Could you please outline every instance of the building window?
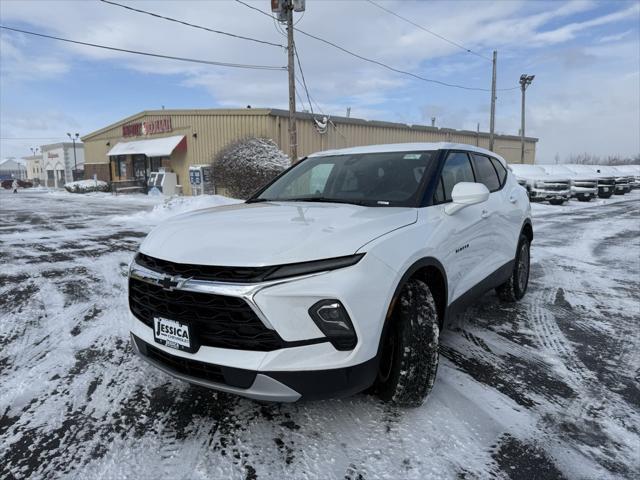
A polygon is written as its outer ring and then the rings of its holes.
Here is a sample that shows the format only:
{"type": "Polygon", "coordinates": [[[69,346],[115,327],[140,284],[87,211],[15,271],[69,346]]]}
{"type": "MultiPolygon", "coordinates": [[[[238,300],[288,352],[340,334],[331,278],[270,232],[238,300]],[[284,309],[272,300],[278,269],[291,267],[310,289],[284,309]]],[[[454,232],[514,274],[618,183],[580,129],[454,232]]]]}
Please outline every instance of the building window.
{"type": "Polygon", "coordinates": [[[133,165],[134,179],[139,180],[146,179],[147,174],[146,169],[146,155],[133,155],[132,159],[133,165]]]}
{"type": "Polygon", "coordinates": [[[128,177],[127,176],[127,157],[124,155],[119,155],[116,157],[118,168],[118,175],[120,179],[128,177]]]}
{"type": "Polygon", "coordinates": [[[162,159],[167,157],[151,157],[150,160],[150,168],[151,172],[158,172],[162,166],[162,159]]]}

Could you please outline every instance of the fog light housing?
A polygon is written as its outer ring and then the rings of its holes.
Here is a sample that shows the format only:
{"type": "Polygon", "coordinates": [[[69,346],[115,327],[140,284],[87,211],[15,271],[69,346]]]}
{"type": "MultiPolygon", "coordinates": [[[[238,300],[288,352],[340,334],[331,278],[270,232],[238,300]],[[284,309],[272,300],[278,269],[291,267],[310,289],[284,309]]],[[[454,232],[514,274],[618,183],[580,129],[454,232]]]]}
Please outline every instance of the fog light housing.
{"type": "Polygon", "coordinates": [[[329,340],[336,349],[341,351],[352,350],[357,343],[357,336],[347,311],[339,300],[331,299],[326,299],[315,303],[308,311],[310,316],[321,331],[329,340]]]}

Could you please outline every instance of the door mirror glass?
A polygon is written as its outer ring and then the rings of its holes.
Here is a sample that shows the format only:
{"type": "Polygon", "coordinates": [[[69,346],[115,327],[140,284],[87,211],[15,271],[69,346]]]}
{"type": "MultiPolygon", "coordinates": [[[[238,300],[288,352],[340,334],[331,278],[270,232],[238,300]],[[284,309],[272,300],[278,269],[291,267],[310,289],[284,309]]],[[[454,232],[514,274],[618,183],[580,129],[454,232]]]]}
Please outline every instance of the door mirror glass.
{"type": "Polygon", "coordinates": [[[450,215],[451,215],[464,208],[487,201],[489,197],[490,193],[486,186],[484,184],[472,182],[459,182],[454,187],[452,191],[452,203],[445,205],[445,212],[450,215]]]}

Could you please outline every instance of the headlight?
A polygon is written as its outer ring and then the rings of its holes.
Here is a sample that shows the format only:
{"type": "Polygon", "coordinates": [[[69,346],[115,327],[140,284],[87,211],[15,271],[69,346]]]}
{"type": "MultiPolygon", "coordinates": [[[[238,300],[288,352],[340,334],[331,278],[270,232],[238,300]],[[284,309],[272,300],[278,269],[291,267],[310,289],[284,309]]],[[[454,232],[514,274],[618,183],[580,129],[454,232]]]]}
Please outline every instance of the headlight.
{"type": "Polygon", "coordinates": [[[352,350],[355,346],[357,342],[357,337],[349,316],[346,310],[339,300],[331,299],[326,299],[315,303],[309,310],[309,314],[318,327],[329,340],[336,349],[341,351],[352,350]]]}
{"type": "Polygon", "coordinates": [[[287,264],[278,267],[273,271],[267,274],[263,279],[264,281],[304,275],[343,268],[357,264],[363,258],[365,254],[358,254],[328,259],[306,262],[287,264]]]}

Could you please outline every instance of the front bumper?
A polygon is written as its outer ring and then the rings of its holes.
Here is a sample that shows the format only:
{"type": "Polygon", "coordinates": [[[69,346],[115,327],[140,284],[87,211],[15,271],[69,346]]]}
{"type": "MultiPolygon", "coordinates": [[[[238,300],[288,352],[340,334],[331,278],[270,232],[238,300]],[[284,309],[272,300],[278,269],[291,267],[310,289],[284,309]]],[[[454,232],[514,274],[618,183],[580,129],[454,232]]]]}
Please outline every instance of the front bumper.
{"type": "Polygon", "coordinates": [[[294,402],[301,399],[312,400],[349,396],[364,390],[372,384],[377,373],[377,357],[361,364],[337,369],[299,371],[255,371],[222,366],[174,356],[164,351],[160,345],[150,345],[131,333],[131,343],[135,353],[146,362],[160,370],[180,380],[196,385],[227,393],[235,394],[260,401],[287,402],[294,402]]]}
{"type": "MultiPolygon", "coordinates": [[[[321,398],[348,395],[369,387],[375,376],[380,335],[398,274],[374,255],[366,255],[355,265],[331,271],[276,281],[251,284],[236,284],[190,280],[175,288],[176,292],[198,292],[202,294],[241,298],[249,304],[268,331],[277,333],[284,343],[280,346],[259,350],[248,347],[216,346],[197,341],[198,331],[194,329],[196,349],[189,351],[177,350],[155,342],[153,328],[132,314],[130,329],[137,353],[154,366],[176,377],[192,383],[261,400],[294,401],[299,398],[321,398]],[[309,307],[324,299],[335,299],[340,301],[348,313],[357,337],[357,345],[351,350],[337,350],[309,315],[309,307]],[[222,372],[243,372],[252,378],[252,385],[226,381],[213,381],[201,373],[207,371],[207,365],[222,372]],[[178,365],[200,365],[197,369],[184,369],[178,365]],[[145,354],[149,346],[154,355],[145,354]]],[[[145,275],[132,266],[132,278],[145,275]]],[[[233,317],[229,317],[230,326],[235,325],[233,317]]],[[[183,315],[181,322],[190,323],[183,315]]]]}
{"type": "Polygon", "coordinates": [[[593,198],[597,197],[598,193],[598,188],[594,186],[595,187],[590,187],[572,186],[571,191],[572,197],[577,198],[593,198]]]}
{"type": "Polygon", "coordinates": [[[530,199],[533,201],[563,200],[568,201],[571,197],[571,191],[570,189],[554,191],[555,190],[549,190],[538,188],[531,188],[530,193],[530,199]]]}

